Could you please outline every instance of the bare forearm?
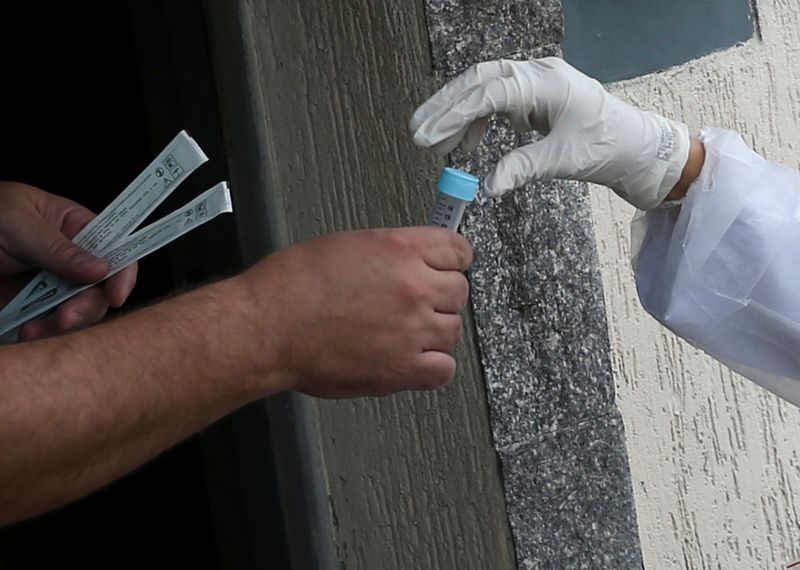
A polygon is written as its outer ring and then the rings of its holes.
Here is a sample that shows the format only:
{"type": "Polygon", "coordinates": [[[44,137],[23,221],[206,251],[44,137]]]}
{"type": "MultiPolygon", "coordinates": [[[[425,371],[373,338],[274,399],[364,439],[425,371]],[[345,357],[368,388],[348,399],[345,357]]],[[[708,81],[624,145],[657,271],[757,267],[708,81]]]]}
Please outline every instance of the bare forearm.
{"type": "Polygon", "coordinates": [[[401,228],[335,234],[297,244],[260,261],[243,274],[80,333],[0,349],[0,525],[30,516],[84,495],[131,470],[173,444],[247,402],[291,388],[316,396],[341,398],[391,394],[406,389],[435,389],[452,379],[456,363],[448,353],[462,337],[463,325],[458,313],[468,302],[468,284],[462,273],[470,264],[473,252],[464,238],[455,232],[434,228],[401,228]]]}
{"type": "Polygon", "coordinates": [[[85,331],[53,339],[3,348],[0,352],[0,383],[4,395],[0,403],[0,449],[4,450],[0,470],[0,523],[7,523],[52,508],[91,491],[138,466],[170,446],[249,401],[284,388],[279,378],[270,375],[268,364],[258,371],[251,363],[270,361],[262,355],[257,359],[242,351],[253,350],[247,327],[248,298],[236,280],[222,282],[85,331]]]}
{"type": "Polygon", "coordinates": [[[682,172],[682,176],[678,182],[667,196],[666,200],[677,200],[684,197],[687,192],[689,187],[700,174],[705,161],[705,149],[701,141],[696,138],[692,138],[689,156],[686,164],[682,172]]]}

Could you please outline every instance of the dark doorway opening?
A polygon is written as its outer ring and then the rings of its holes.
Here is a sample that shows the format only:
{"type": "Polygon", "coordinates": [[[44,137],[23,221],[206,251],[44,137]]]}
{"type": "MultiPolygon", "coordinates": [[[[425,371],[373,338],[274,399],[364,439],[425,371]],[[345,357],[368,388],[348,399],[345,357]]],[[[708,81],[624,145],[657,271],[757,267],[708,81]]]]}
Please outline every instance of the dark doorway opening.
{"type": "MultiPolygon", "coordinates": [[[[4,4],[0,40],[4,86],[0,110],[3,144],[0,179],[21,181],[70,198],[100,212],[152,158],[151,136],[139,78],[129,13],[124,2],[104,3],[98,20],[97,3],[14,3],[13,9],[4,4]]],[[[4,569],[73,567],[86,568],[176,566],[203,569],[217,568],[212,523],[208,507],[202,459],[197,438],[178,446],[126,478],[86,498],[54,512],[3,530],[0,536],[0,564],[4,569]]],[[[142,262],[139,282],[130,305],[141,304],[169,293],[175,286],[168,252],[161,251],[142,262]]]]}
{"type": "MultiPolygon", "coordinates": [[[[228,175],[205,35],[203,3],[191,0],[122,2],[90,3],[5,3],[0,10],[0,50],[4,83],[0,109],[2,148],[0,179],[24,182],[70,198],[100,212],[180,129],[187,129],[211,158],[153,216],[166,214],[228,175]]],[[[170,450],[132,474],[90,496],[58,510],[0,531],[0,566],[3,570],[53,568],[264,568],[289,568],[285,531],[272,468],[266,411],[253,405],[170,450]],[[259,501],[242,491],[242,453],[234,447],[243,426],[260,437],[259,458],[250,458],[250,477],[257,478],[259,501]]],[[[228,215],[145,259],[140,266],[140,278],[128,308],[148,303],[180,288],[233,272],[242,266],[234,218],[228,215]]]]}

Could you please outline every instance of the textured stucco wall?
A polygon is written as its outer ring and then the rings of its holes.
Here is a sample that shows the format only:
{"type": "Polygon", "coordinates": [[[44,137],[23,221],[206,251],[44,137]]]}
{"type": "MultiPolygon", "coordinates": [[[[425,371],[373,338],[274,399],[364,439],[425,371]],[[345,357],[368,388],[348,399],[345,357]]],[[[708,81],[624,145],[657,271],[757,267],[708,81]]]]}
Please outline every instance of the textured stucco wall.
{"type": "MultiPolygon", "coordinates": [[[[629,220],[633,211],[603,188],[592,188],[591,197],[602,268],[618,397],[625,422],[645,568],[777,568],[800,555],[800,411],[735,375],[658,326],[638,305],[629,262],[629,220]]],[[[757,2],[762,38],[668,71],[612,86],[612,91],[637,105],[685,120],[692,131],[708,125],[736,129],[757,150],[771,159],[795,167],[800,163],[800,6],[795,0],[766,0],[757,2]]]]}

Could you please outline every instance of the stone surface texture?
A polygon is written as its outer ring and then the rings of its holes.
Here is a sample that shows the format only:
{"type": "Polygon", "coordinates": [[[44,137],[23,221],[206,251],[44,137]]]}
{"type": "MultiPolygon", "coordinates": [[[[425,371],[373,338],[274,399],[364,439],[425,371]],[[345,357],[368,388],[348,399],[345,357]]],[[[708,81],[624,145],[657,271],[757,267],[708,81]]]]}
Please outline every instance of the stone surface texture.
{"type": "MultiPolygon", "coordinates": [[[[615,406],[603,293],[586,185],[558,181],[551,184],[531,184],[498,200],[479,200],[468,209],[462,229],[475,248],[476,260],[470,272],[472,302],[489,401],[495,445],[502,462],[507,509],[514,534],[519,569],[640,568],[642,563],[623,426],[615,406]]],[[[557,54],[563,28],[559,1],[508,2],[456,0],[426,0],[434,70],[441,84],[476,62],[505,57],[519,59],[557,54]]],[[[530,134],[516,134],[504,119],[492,120],[481,145],[474,153],[453,152],[451,164],[484,178],[502,154],[517,146],[533,142],[530,134]]]]}

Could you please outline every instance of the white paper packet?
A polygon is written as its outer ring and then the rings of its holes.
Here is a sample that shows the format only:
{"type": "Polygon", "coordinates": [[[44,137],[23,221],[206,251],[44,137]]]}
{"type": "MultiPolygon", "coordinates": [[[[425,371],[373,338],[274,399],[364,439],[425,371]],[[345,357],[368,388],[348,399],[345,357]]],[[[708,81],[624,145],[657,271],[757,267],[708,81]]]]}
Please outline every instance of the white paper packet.
{"type": "MultiPolygon", "coordinates": [[[[135,231],[137,226],[160,204],[198,167],[208,160],[201,147],[183,130],[169,144],[133,182],[72,240],[91,253],[106,260],[111,266],[107,278],[150,253],[220,214],[233,211],[227,183],[221,182],[183,207],[142,229],[135,231]]],[[[16,328],[58,305],[91,285],[74,285],[46,271],[41,271],[0,312],[0,342],[10,342],[16,339],[16,328]]]]}

